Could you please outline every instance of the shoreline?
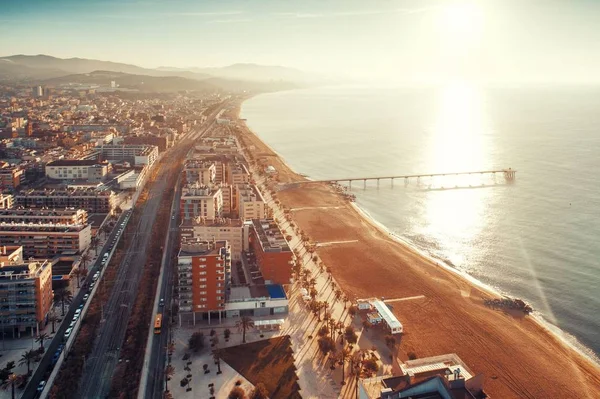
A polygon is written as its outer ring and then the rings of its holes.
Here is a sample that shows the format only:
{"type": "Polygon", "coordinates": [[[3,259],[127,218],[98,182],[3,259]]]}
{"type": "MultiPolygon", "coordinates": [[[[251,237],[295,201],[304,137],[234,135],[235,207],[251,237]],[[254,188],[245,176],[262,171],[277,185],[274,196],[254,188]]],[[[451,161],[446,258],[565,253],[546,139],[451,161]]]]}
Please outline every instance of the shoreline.
{"type": "MultiPolygon", "coordinates": [[[[486,284],[430,255],[388,230],[385,226],[368,214],[368,212],[355,203],[350,203],[350,207],[358,217],[380,233],[383,237],[379,237],[393,242],[402,247],[401,251],[409,251],[420,259],[425,266],[432,265],[459,278],[472,289],[486,296],[498,297],[504,295],[486,284]]],[[[534,339],[545,341],[545,334],[550,336],[565,350],[571,351],[581,360],[593,368],[596,372],[600,371],[597,359],[592,351],[579,343],[576,339],[547,321],[542,316],[532,315],[515,320],[530,320],[537,325],[542,332],[534,339]],[[570,341],[572,337],[575,342],[570,341]]],[[[254,136],[264,147],[268,148],[277,161],[288,170],[282,171],[288,181],[299,181],[307,179],[292,169],[279,154],[275,151],[243,122],[243,129],[247,130],[249,136],[254,136]]],[[[310,191],[319,191],[316,187],[315,190],[306,190],[298,195],[307,197],[311,195],[310,191]]],[[[236,113],[238,117],[241,110],[241,103],[236,113]]],[[[321,191],[333,191],[330,186],[321,191]]],[[[424,276],[420,279],[426,279],[431,276],[424,276]]],[[[298,217],[293,218],[298,224],[298,217]]],[[[341,287],[346,288],[342,282],[341,287]]]]}

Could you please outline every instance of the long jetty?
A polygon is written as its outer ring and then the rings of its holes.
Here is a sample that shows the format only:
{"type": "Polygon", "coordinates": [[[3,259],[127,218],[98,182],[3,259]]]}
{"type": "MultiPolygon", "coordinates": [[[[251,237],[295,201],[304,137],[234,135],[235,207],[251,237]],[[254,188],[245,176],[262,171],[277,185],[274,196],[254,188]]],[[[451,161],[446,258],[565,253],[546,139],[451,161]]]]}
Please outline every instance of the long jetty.
{"type": "Polygon", "coordinates": [[[445,173],[412,174],[412,175],[375,176],[369,177],[355,177],[335,179],[313,180],[309,180],[301,182],[302,184],[319,183],[339,183],[348,182],[349,187],[351,187],[353,181],[363,181],[366,188],[367,181],[377,181],[378,186],[381,180],[391,180],[391,184],[393,185],[394,181],[402,179],[407,182],[411,179],[417,179],[418,182],[422,178],[428,178],[450,176],[479,175],[484,175],[488,174],[495,175],[499,173],[502,174],[507,181],[512,181],[515,179],[517,171],[511,168],[506,169],[488,170],[478,171],[445,173]]]}

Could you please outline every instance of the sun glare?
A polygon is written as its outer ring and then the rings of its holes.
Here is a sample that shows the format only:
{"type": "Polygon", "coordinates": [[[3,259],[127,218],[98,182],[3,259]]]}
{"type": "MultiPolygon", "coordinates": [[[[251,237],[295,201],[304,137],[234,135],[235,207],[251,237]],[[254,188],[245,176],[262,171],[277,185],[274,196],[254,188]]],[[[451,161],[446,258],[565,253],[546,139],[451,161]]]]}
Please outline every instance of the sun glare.
{"type": "Polygon", "coordinates": [[[470,3],[458,3],[443,7],[440,11],[438,25],[442,36],[448,43],[459,46],[468,46],[476,43],[479,39],[482,32],[483,24],[483,15],[482,11],[477,5],[470,3]]]}

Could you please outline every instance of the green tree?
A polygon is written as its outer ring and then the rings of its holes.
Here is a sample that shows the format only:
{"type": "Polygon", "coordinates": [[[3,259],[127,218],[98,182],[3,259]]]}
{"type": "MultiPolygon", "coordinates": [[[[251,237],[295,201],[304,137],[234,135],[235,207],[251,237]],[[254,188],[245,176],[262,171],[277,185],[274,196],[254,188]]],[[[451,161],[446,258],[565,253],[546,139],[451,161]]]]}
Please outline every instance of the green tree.
{"type": "Polygon", "coordinates": [[[201,350],[204,346],[204,335],[202,332],[198,331],[193,333],[188,342],[189,349],[195,352],[197,352],[201,350]]]}
{"type": "Polygon", "coordinates": [[[243,337],[243,343],[246,343],[246,333],[247,329],[254,327],[254,323],[252,319],[246,316],[242,316],[240,320],[236,322],[236,327],[240,330],[242,331],[243,337]]]}
{"type": "Polygon", "coordinates": [[[318,345],[320,352],[324,355],[326,355],[331,352],[335,354],[336,348],[335,344],[331,337],[325,336],[318,339],[318,345]]]}
{"type": "Polygon", "coordinates": [[[12,394],[12,399],[15,399],[15,385],[19,385],[23,380],[23,376],[18,376],[14,373],[9,375],[6,381],[2,384],[3,389],[7,389],[10,385],[12,394]]]}
{"type": "Polygon", "coordinates": [[[168,386],[168,382],[174,374],[174,367],[170,364],[168,364],[165,369],[165,374],[166,382],[165,380],[166,385],[166,389],[167,393],[169,391],[168,386]]]}
{"type": "Polygon", "coordinates": [[[220,350],[218,346],[219,344],[219,340],[218,335],[215,334],[215,335],[211,337],[211,343],[213,348],[212,351],[212,355],[213,359],[217,365],[218,369],[217,374],[222,374],[222,372],[220,366],[220,362],[221,354],[220,350]]]}
{"type": "Polygon", "coordinates": [[[87,252],[80,256],[80,265],[84,266],[83,267],[83,269],[87,269],[87,266],[90,261],[91,261],[91,257],[88,252],[87,252]]]}
{"type": "Polygon", "coordinates": [[[344,337],[347,343],[353,345],[357,343],[358,337],[353,327],[351,326],[347,326],[344,333],[344,337]]]}
{"type": "Polygon", "coordinates": [[[36,359],[38,355],[35,350],[29,350],[22,354],[22,355],[19,361],[19,365],[27,365],[27,375],[29,375],[31,370],[30,367],[31,362],[35,360],[36,359]]]}
{"type": "Polygon", "coordinates": [[[49,334],[45,333],[40,333],[36,338],[36,342],[39,342],[40,344],[40,349],[43,354],[44,351],[44,342],[45,340],[50,338],[49,334]]]}
{"type": "Polygon", "coordinates": [[[56,333],[55,332],[55,323],[60,319],[54,310],[53,308],[48,314],[47,319],[47,321],[52,323],[52,334],[56,333]]]}
{"type": "Polygon", "coordinates": [[[70,304],[72,301],[73,297],[71,292],[67,289],[62,288],[55,291],[54,296],[54,302],[61,305],[62,312],[62,316],[66,315],[65,314],[65,304],[70,304]]]}
{"type": "Polygon", "coordinates": [[[241,387],[237,386],[235,386],[229,393],[227,398],[230,399],[245,399],[247,398],[246,393],[241,387]]]}

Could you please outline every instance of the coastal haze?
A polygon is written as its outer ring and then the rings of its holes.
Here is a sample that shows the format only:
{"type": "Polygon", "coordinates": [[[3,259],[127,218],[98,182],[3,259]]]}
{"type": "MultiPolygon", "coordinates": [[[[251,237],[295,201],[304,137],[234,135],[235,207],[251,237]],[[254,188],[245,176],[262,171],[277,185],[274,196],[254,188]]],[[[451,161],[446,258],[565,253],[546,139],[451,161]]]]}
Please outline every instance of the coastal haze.
{"type": "Polygon", "coordinates": [[[600,352],[600,298],[595,294],[600,286],[600,252],[599,175],[590,171],[600,170],[600,158],[596,155],[600,145],[599,124],[600,90],[575,88],[517,89],[483,89],[467,85],[454,85],[435,89],[336,87],[284,92],[258,96],[244,103],[242,114],[251,128],[288,162],[293,169],[313,179],[321,179],[462,172],[513,167],[518,169],[516,181],[508,185],[503,176],[475,175],[460,178],[444,177],[413,179],[406,186],[403,179],[396,180],[393,187],[388,180],[368,183],[365,190],[362,181],[353,182],[352,190],[359,206],[393,233],[426,253],[500,291],[529,301],[544,319],[572,334],[585,346],[578,346],[592,356],[600,352]]]}

